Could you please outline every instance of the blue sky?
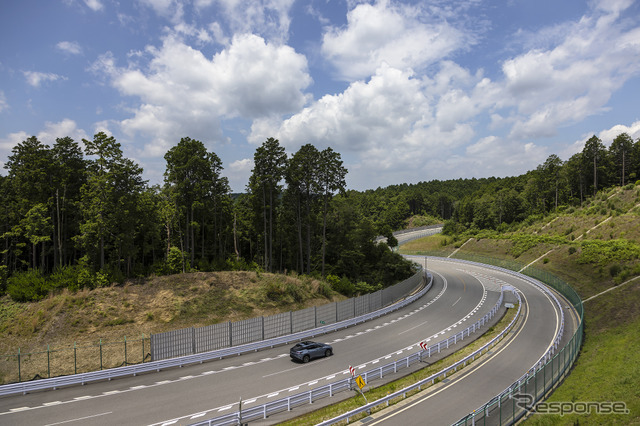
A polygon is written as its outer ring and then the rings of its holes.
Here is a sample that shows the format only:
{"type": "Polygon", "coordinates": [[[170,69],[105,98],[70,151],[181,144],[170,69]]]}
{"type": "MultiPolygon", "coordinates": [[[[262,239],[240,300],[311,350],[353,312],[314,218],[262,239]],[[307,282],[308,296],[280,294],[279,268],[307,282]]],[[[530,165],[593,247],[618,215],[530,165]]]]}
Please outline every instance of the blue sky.
{"type": "Polygon", "coordinates": [[[586,139],[596,133],[607,146],[619,132],[640,139],[640,3],[630,0],[577,1],[521,0],[416,1],[296,0],[3,0],[0,7],[0,167],[17,144],[33,135],[51,146],[57,137],[69,136],[80,142],[102,130],[116,137],[126,155],[140,164],[150,184],[162,183],[165,152],[186,136],[199,140],[220,157],[234,192],[245,190],[255,150],[268,137],[277,137],[290,155],[307,142],[322,150],[329,146],[341,154],[348,171],[347,187],[362,190],[402,183],[462,178],[518,175],[539,166],[553,153],[565,160],[581,150],[586,139]]]}

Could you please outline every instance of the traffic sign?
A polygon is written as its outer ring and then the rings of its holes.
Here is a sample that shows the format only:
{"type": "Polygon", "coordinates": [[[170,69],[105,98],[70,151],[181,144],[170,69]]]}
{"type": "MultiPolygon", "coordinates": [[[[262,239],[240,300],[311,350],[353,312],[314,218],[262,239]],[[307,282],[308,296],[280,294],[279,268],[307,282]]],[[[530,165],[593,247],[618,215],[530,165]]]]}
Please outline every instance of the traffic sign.
{"type": "Polygon", "coordinates": [[[365,383],[361,376],[357,376],[355,380],[357,385],[358,385],[361,390],[365,385],[365,383]]]}
{"type": "Polygon", "coordinates": [[[420,342],[420,344],[419,344],[423,351],[426,351],[427,350],[427,346],[426,342],[420,342]]]}
{"type": "Polygon", "coordinates": [[[354,376],[355,378],[355,368],[354,368],[351,366],[349,366],[349,371],[353,378],[354,376]]]}

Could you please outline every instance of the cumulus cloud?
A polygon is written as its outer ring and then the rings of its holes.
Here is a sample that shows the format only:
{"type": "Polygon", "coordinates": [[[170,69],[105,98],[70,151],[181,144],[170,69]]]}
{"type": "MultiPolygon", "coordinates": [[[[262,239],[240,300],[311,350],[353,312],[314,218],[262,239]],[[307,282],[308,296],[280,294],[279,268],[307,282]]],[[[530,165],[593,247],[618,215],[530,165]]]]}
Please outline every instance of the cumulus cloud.
{"type": "Polygon", "coordinates": [[[322,51],[326,58],[334,64],[340,77],[347,80],[359,79],[370,75],[383,63],[399,69],[423,69],[429,65],[441,60],[457,50],[469,46],[472,42],[471,36],[449,24],[447,19],[434,13],[435,8],[425,9],[419,6],[393,4],[386,0],[381,0],[374,4],[361,3],[347,13],[347,27],[328,27],[323,39],[322,51]]]}
{"type": "Polygon", "coordinates": [[[234,0],[195,0],[195,6],[200,9],[204,9],[213,5],[217,6],[223,13],[223,16],[229,27],[232,34],[240,34],[251,33],[256,34],[270,41],[281,43],[285,42],[288,38],[291,19],[289,13],[295,0],[246,0],[242,1],[234,0]]]}
{"type": "MultiPolygon", "coordinates": [[[[324,96],[282,121],[268,116],[254,120],[248,141],[259,144],[268,136],[275,136],[292,151],[307,142],[320,148],[331,146],[349,158],[351,182],[358,181],[366,187],[372,187],[370,170],[376,170],[376,177],[382,183],[397,176],[397,182],[425,179],[424,170],[438,167],[438,176],[469,176],[514,175],[536,167],[551,154],[546,146],[531,140],[555,135],[558,127],[574,123],[605,110],[611,95],[629,79],[640,73],[640,28],[629,27],[629,22],[619,18],[630,3],[623,1],[603,1],[579,20],[554,27],[553,32],[557,37],[552,46],[548,45],[548,28],[541,28],[537,45],[535,34],[526,41],[535,47],[503,61],[498,76],[492,79],[485,76],[483,70],[472,72],[447,58],[469,34],[451,30],[441,21],[442,30],[433,52],[422,51],[422,46],[405,40],[408,28],[424,35],[438,26],[415,18],[420,15],[383,1],[373,4],[358,4],[349,12],[348,23],[344,28],[329,28],[324,37],[322,49],[344,78],[360,78],[338,94],[324,96]]],[[[621,126],[611,131],[620,133],[621,126]]]]}
{"type": "Polygon", "coordinates": [[[65,80],[68,78],[52,73],[47,73],[32,71],[24,71],[23,73],[25,77],[28,84],[32,86],[37,88],[44,82],[54,81],[61,80],[65,80]]]}
{"type": "Polygon", "coordinates": [[[160,48],[149,47],[147,51],[152,57],[147,69],[133,68],[119,68],[111,54],[103,55],[91,68],[106,74],[112,83],[122,94],[140,99],[140,104],[134,108],[132,117],[124,120],[120,123],[123,130],[130,136],[138,132],[150,136],[153,141],[144,148],[151,155],[161,155],[180,138],[187,135],[209,141],[219,141],[223,139],[220,127],[220,119],[241,117],[250,119],[290,113],[300,110],[308,100],[303,91],[311,82],[307,69],[306,59],[289,47],[267,43],[260,37],[248,34],[234,37],[230,46],[208,59],[199,51],[187,45],[175,37],[167,37],[160,48]]]}
{"type": "Polygon", "coordinates": [[[605,145],[609,145],[616,137],[622,133],[626,133],[635,141],[640,139],[640,120],[635,122],[628,126],[626,125],[619,124],[612,127],[599,132],[598,137],[602,140],[605,145]]]}
{"type": "Polygon", "coordinates": [[[607,12],[603,14],[597,13],[583,17],[580,21],[566,25],[564,37],[552,48],[532,50],[505,61],[502,66],[504,80],[500,83],[502,95],[501,100],[496,100],[497,105],[517,108],[517,116],[511,132],[513,138],[544,137],[554,135],[557,127],[579,121],[604,109],[612,94],[630,78],[640,73],[640,28],[626,28],[624,23],[617,20],[620,11],[628,2],[601,2],[607,12]]]}
{"type": "Polygon", "coordinates": [[[82,49],[78,42],[64,41],[62,41],[56,44],[56,48],[67,54],[74,55],[78,55],[82,53],[82,49]]]}

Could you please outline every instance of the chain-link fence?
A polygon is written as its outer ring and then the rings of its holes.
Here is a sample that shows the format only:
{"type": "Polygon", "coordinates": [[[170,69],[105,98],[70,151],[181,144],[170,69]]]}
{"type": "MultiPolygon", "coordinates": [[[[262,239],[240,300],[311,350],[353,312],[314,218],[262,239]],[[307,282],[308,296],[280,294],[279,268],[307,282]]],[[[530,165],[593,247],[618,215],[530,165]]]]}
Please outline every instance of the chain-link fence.
{"type": "Polygon", "coordinates": [[[496,259],[481,255],[462,253],[456,253],[456,258],[497,266],[515,271],[519,271],[548,285],[563,295],[576,311],[578,318],[578,325],[574,334],[563,348],[547,362],[538,368],[534,368],[499,395],[493,398],[484,405],[460,420],[456,425],[498,425],[515,423],[534,408],[538,402],[543,401],[549,394],[564,378],[569,372],[582,346],[584,327],[583,323],[584,313],[582,301],[574,289],[565,282],[551,273],[532,266],[525,267],[520,263],[506,259],[496,259]]]}
{"type": "Polygon", "coordinates": [[[9,383],[81,373],[135,364],[150,360],[150,337],[142,335],[137,338],[124,337],[124,339],[117,341],[106,341],[100,340],[92,342],[75,342],[69,345],[49,345],[40,351],[23,352],[19,347],[18,352],[0,355],[0,378],[2,383],[9,383]]]}

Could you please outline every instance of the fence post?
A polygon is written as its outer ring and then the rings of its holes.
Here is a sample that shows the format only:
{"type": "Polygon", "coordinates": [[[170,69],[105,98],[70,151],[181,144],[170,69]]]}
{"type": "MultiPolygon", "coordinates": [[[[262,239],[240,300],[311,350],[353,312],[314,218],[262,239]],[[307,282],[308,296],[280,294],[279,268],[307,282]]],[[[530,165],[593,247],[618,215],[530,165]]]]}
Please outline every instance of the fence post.
{"type": "Polygon", "coordinates": [[[317,306],[314,306],[314,328],[317,328],[317,306]]]}
{"type": "Polygon", "coordinates": [[[21,361],[20,348],[18,348],[18,356],[17,354],[18,363],[19,381],[20,383],[21,381],[21,361]]]}
{"type": "Polygon", "coordinates": [[[229,347],[231,347],[233,346],[232,335],[232,325],[231,321],[228,321],[229,327],[229,347]]]}
{"type": "Polygon", "coordinates": [[[124,366],[128,365],[127,364],[127,343],[126,334],[124,337],[124,366]]]}
{"type": "Polygon", "coordinates": [[[191,327],[192,329],[192,354],[196,354],[196,340],[195,331],[195,327],[191,327]]]}
{"type": "Polygon", "coordinates": [[[50,378],[51,377],[50,372],[50,346],[48,343],[47,348],[47,355],[48,373],[48,378],[50,378]]]}
{"type": "Polygon", "coordinates": [[[290,323],[290,334],[293,334],[293,311],[289,311],[290,323]]]}
{"type": "Polygon", "coordinates": [[[141,363],[144,363],[145,354],[144,351],[144,333],[142,333],[142,346],[141,344],[142,348],[142,358],[141,363]]]}
{"type": "Polygon", "coordinates": [[[102,343],[102,339],[100,338],[99,344],[100,362],[100,370],[104,369],[103,368],[102,343]]]}

